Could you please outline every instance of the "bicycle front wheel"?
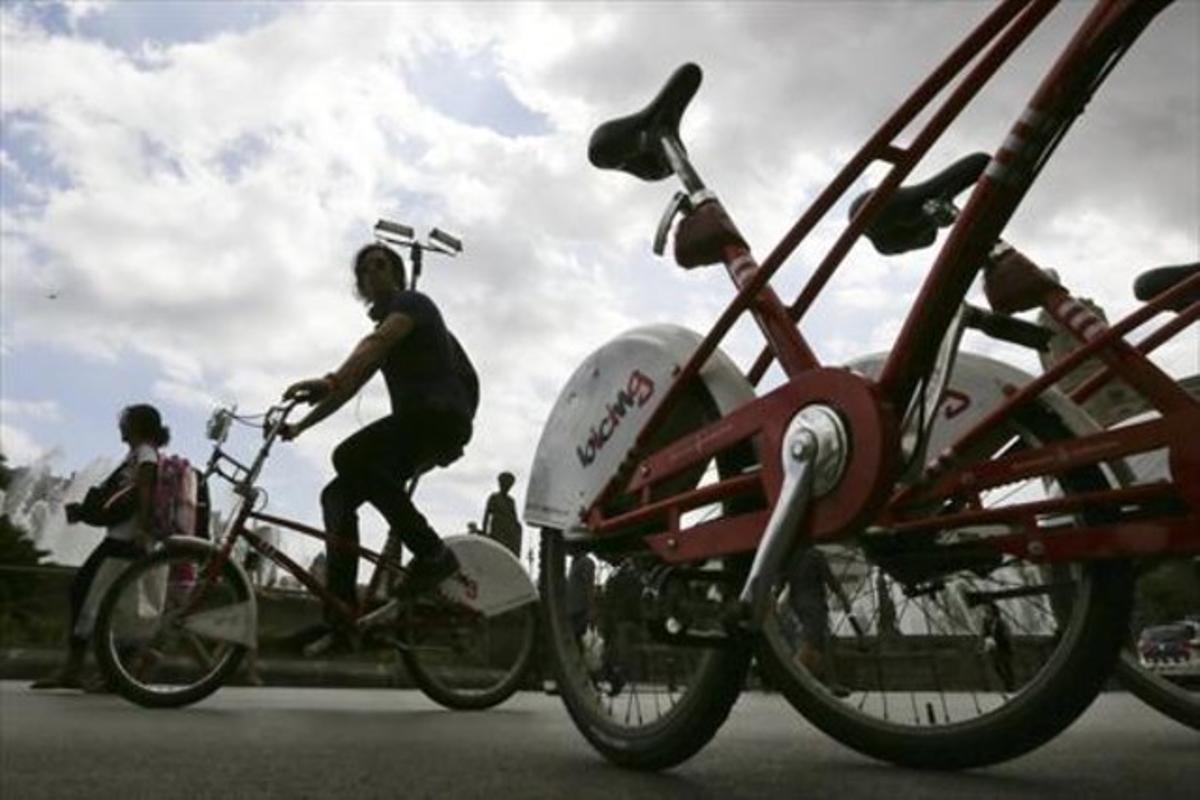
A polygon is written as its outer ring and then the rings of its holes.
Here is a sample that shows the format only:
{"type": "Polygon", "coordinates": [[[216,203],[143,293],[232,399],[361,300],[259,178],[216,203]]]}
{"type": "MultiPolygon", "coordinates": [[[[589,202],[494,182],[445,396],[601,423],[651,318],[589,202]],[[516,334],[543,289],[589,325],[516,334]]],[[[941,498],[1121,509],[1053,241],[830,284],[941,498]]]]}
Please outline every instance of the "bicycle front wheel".
{"type": "Polygon", "coordinates": [[[237,669],[255,635],[256,614],[252,590],[244,574],[229,560],[216,567],[217,550],[207,543],[170,540],[161,549],[134,562],[121,573],[102,601],[94,633],[95,655],[106,679],[119,695],[144,707],[178,707],[196,702],[215,692],[237,669]]]}
{"type": "Polygon", "coordinates": [[[454,710],[482,710],[501,704],[520,688],[534,655],[537,635],[536,602],[529,602],[492,617],[436,598],[430,601],[418,603],[404,610],[399,624],[402,662],[419,689],[438,704],[454,710]]]}
{"type": "MultiPolygon", "coordinates": [[[[541,563],[546,640],[553,659],[560,694],[576,726],[598,751],[617,765],[644,770],[666,769],[685,761],[707,744],[723,724],[743,689],[752,649],[746,642],[729,637],[719,621],[727,599],[745,578],[745,559],[713,560],[686,570],[655,571],[655,561],[630,557],[614,568],[605,562],[596,568],[591,592],[602,599],[596,627],[585,625],[571,611],[571,596],[581,593],[568,564],[568,546],[559,531],[542,530],[541,563]],[[653,577],[664,577],[664,590],[679,607],[686,607],[688,625],[674,634],[675,623],[647,618],[641,601],[642,587],[653,577]]],[[[591,558],[578,553],[574,559],[591,558]]]]}

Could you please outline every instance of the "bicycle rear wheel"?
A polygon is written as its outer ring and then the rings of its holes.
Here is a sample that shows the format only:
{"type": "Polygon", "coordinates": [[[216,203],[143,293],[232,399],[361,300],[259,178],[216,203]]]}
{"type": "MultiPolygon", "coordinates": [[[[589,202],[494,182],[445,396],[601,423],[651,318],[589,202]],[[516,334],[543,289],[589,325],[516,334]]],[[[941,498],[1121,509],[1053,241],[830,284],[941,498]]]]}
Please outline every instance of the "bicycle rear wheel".
{"type": "MultiPolygon", "coordinates": [[[[844,744],[874,757],[912,767],[954,769],[993,764],[1030,751],[1066,728],[1095,698],[1112,670],[1129,619],[1133,572],[1126,562],[1097,562],[1049,567],[1013,557],[977,557],[939,562],[938,545],[970,542],[987,531],[944,531],[930,541],[903,545],[903,537],[866,536],[815,549],[828,564],[829,586],[815,582],[787,587],[765,627],[760,654],[764,667],[793,706],[814,724],[844,744]]],[[[1028,501],[1042,496],[1102,489],[1109,481],[1102,469],[1084,468],[1057,477],[1052,487],[1035,481],[1003,487],[980,498],[985,507],[1028,501]]],[[[1071,434],[1057,417],[1042,409],[1033,409],[1010,432],[1009,448],[1023,448],[1071,434]]]]}
{"type": "Polygon", "coordinates": [[[503,613],[490,617],[436,597],[428,601],[420,601],[403,610],[399,625],[400,653],[402,661],[416,685],[431,699],[445,707],[456,710],[483,710],[502,703],[520,688],[534,655],[537,635],[536,602],[529,602],[503,613]]]}
{"type": "Polygon", "coordinates": [[[255,634],[256,613],[251,588],[243,573],[227,559],[218,570],[214,568],[217,551],[208,543],[171,540],[157,551],[134,562],[123,571],[103,598],[94,633],[94,653],[106,679],[122,697],[145,707],[178,707],[196,702],[216,691],[239,666],[255,634]]]}

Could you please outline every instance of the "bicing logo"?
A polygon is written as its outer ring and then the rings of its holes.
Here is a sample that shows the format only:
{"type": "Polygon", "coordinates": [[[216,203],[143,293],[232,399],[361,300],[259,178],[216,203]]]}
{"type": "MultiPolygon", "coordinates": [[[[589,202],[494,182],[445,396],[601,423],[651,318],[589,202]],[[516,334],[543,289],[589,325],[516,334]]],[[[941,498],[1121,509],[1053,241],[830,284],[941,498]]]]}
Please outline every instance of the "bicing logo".
{"type": "Polygon", "coordinates": [[[653,380],[635,368],[630,375],[626,385],[617,392],[615,402],[606,404],[604,417],[590,429],[587,441],[576,448],[577,455],[582,466],[586,468],[592,464],[599,452],[610,439],[630,408],[642,408],[654,394],[655,386],[653,380]]]}

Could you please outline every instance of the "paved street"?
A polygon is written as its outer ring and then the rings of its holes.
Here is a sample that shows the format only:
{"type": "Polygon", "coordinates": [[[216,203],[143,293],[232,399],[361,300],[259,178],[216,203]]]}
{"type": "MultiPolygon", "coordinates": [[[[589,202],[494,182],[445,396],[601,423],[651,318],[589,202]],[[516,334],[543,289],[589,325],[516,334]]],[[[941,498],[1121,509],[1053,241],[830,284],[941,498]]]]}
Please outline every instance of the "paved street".
{"type": "Polygon", "coordinates": [[[611,767],[590,749],[571,724],[557,698],[522,693],[497,710],[475,714],[445,712],[413,691],[341,689],[226,689],[196,707],[180,711],[146,711],[114,697],[31,693],[23,683],[0,683],[0,797],[9,800],[30,798],[339,797],[426,797],[715,798],[989,798],[1193,798],[1200,783],[1200,735],[1157,715],[1126,695],[1106,695],[1068,733],[1036,753],[1009,764],[964,774],[927,774],[878,764],[841,748],[807,725],[775,695],[746,694],[715,741],[686,765],[663,775],[636,774],[611,767]]]}

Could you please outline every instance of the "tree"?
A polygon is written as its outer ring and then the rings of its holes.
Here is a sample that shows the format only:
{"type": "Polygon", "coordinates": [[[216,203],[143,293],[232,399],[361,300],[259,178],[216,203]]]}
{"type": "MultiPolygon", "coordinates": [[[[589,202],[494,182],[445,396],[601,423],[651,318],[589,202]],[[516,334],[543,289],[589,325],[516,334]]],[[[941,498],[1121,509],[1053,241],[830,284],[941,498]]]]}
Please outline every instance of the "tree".
{"type": "MultiPolygon", "coordinates": [[[[15,626],[26,629],[32,620],[28,601],[37,584],[37,576],[21,568],[37,567],[49,552],[38,548],[27,532],[13,521],[6,513],[0,517],[0,571],[3,575],[0,585],[0,631],[6,641],[11,641],[15,626]]],[[[7,467],[5,456],[0,452],[0,490],[6,490],[12,479],[12,470],[7,467]]]]}

